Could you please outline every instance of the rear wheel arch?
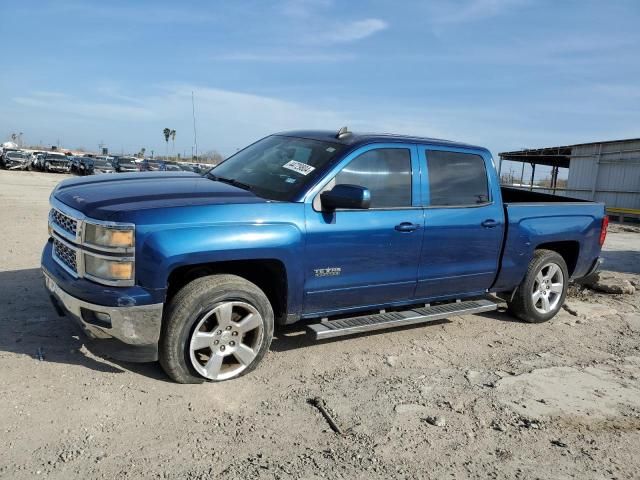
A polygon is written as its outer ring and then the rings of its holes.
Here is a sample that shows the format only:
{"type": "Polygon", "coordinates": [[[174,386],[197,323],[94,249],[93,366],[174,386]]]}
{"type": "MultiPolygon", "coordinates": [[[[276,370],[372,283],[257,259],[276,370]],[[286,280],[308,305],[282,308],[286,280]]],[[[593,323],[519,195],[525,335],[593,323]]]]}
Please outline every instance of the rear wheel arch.
{"type": "Polygon", "coordinates": [[[573,240],[568,241],[549,242],[537,245],[534,252],[540,250],[549,250],[558,253],[564,260],[570,277],[572,275],[577,265],[580,252],[580,242],[573,240]]]}

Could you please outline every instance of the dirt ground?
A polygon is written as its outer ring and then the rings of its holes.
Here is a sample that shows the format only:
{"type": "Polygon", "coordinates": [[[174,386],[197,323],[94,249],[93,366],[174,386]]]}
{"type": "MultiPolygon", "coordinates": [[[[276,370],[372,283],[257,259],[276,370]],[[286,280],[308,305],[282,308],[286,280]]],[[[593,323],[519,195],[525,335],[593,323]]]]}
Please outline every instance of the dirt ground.
{"type": "Polygon", "coordinates": [[[462,478],[620,479],[640,476],[640,229],[614,225],[605,245],[608,268],[635,283],[636,293],[623,295],[603,294],[575,286],[564,310],[552,321],[538,325],[520,323],[503,311],[448,319],[440,323],[320,343],[309,342],[300,326],[277,332],[271,351],[256,372],[237,380],[218,384],[182,385],[171,383],[157,364],[136,365],[110,361],[90,353],[70,319],[58,317],[48,302],[39,268],[40,251],[47,237],[48,195],[63,175],[0,171],[0,386],[0,477],[15,479],[32,478],[269,478],[288,479],[345,478],[462,478]],[[321,396],[345,435],[336,435],[309,399],[321,396]]]}

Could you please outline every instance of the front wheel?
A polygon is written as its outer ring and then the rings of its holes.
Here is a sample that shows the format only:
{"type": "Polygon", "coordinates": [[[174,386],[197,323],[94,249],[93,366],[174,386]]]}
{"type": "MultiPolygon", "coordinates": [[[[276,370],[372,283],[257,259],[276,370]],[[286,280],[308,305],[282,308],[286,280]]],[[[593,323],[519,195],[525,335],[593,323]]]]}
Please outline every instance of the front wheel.
{"type": "Polygon", "coordinates": [[[563,305],[566,295],[569,278],[568,270],[565,261],[558,253],[548,250],[536,250],[530,263],[525,277],[517,289],[512,299],[507,302],[510,311],[519,318],[529,323],[539,323],[547,321],[554,317],[563,305]]]}
{"type": "Polygon", "coordinates": [[[177,383],[200,383],[206,380],[221,381],[236,378],[253,370],[265,355],[273,338],[274,314],[268,298],[255,284],[235,275],[212,275],[194,280],[181,289],[169,303],[163,324],[159,355],[160,363],[167,374],[177,383]]]}

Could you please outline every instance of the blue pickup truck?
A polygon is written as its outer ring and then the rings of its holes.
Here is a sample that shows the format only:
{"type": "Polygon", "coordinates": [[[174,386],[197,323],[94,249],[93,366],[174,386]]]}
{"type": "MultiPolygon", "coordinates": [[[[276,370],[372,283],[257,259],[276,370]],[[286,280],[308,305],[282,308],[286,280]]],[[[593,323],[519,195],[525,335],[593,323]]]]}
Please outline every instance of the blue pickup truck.
{"type": "Polygon", "coordinates": [[[339,132],[299,131],[270,135],[243,149],[203,175],[190,172],[155,172],[66,179],[50,194],[49,237],[41,259],[45,282],[57,311],[75,318],[89,336],[108,348],[112,357],[130,361],[158,361],[174,381],[186,383],[232,379],[253,370],[269,349],[275,327],[303,320],[312,338],[321,339],[431,321],[457,315],[494,310],[500,296],[513,314],[528,323],[552,319],[562,306],[569,281],[596,271],[608,224],[602,204],[501,187],[491,154],[485,148],[442,140],[394,135],[354,134],[343,128],[339,132]]]}

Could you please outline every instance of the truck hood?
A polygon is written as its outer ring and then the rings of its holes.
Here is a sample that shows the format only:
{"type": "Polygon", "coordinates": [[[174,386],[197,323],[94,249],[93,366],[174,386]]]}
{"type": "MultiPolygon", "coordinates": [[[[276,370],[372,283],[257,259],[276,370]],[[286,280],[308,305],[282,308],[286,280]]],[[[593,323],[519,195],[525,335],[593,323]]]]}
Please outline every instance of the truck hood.
{"type": "Polygon", "coordinates": [[[61,182],[52,194],[57,200],[73,208],[94,219],[111,220],[117,213],[150,209],[203,205],[254,203],[263,203],[267,201],[248,191],[189,172],[141,172],[143,173],[103,175],[69,179],[61,182]]]}

